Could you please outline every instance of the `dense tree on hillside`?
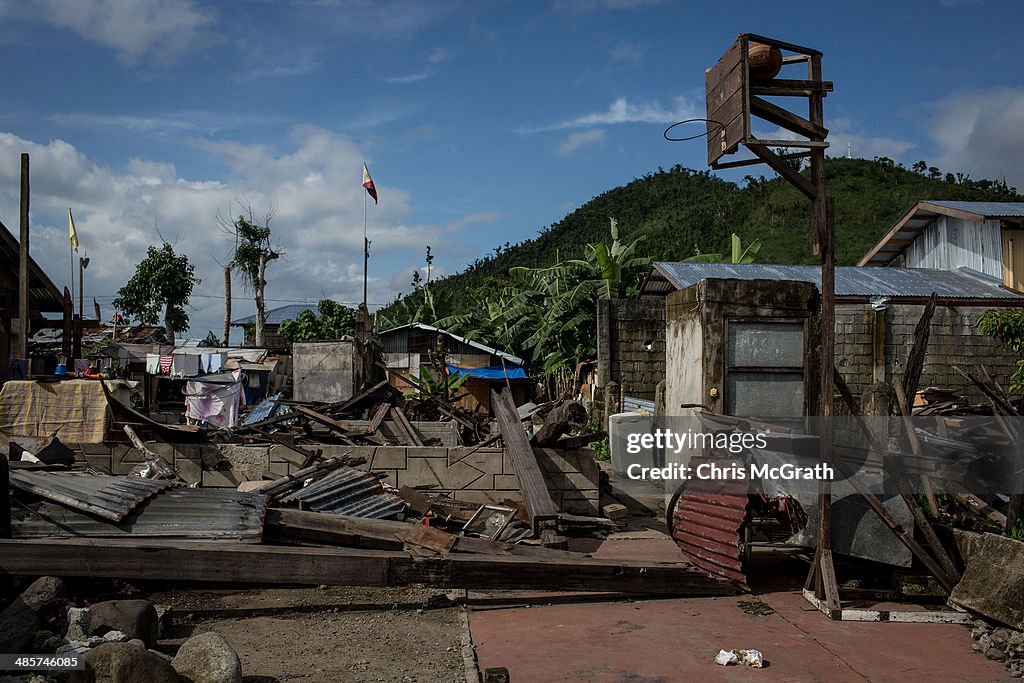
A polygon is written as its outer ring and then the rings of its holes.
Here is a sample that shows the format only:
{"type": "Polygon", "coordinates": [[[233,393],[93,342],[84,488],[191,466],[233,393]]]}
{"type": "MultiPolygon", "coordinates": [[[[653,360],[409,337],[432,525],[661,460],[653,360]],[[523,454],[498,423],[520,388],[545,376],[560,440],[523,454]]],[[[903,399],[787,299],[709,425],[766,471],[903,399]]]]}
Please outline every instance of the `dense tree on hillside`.
{"type": "MultiPolygon", "coordinates": [[[[536,268],[550,266],[561,260],[582,258],[585,245],[604,240],[608,216],[615,216],[623,227],[623,240],[646,236],[637,254],[659,260],[681,260],[699,253],[729,253],[732,232],[738,234],[745,244],[759,239],[764,243],[756,260],[767,263],[818,263],[811,250],[810,203],[788,183],[779,178],[747,176],[742,183],[727,182],[706,171],[696,171],[678,166],[650,173],[626,185],[601,194],[521,244],[498,246],[491,255],[476,260],[460,273],[431,282],[431,291],[436,301],[447,296],[468,302],[467,291],[493,296],[510,283],[510,268],[518,266],[536,268]]],[[[837,262],[841,265],[854,265],[889,227],[919,199],[1004,201],[1024,201],[1024,197],[1003,181],[975,180],[960,172],[930,177],[927,160],[911,169],[881,156],[875,160],[831,158],[826,161],[830,194],[836,198],[837,262]]],[[[404,305],[415,308],[420,294],[413,292],[404,305]]]]}

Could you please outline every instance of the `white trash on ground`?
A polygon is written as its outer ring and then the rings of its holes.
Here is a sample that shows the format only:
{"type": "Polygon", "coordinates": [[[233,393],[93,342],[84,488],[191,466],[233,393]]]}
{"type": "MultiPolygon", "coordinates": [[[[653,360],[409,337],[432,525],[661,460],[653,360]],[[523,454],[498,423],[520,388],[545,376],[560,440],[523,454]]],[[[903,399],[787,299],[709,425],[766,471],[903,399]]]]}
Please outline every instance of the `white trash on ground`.
{"type": "Polygon", "coordinates": [[[760,651],[751,649],[746,650],[742,649],[726,650],[722,649],[714,658],[715,662],[723,666],[727,666],[735,664],[743,664],[755,668],[763,668],[764,664],[763,654],[760,651]]]}

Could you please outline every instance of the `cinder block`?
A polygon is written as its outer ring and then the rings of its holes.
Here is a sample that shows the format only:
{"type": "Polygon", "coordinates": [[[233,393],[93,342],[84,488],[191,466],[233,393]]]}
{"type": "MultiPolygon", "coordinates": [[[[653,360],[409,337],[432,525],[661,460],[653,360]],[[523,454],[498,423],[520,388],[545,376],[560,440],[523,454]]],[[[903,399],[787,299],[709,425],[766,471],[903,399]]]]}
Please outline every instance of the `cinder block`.
{"type": "Polygon", "coordinates": [[[229,470],[227,471],[202,471],[202,486],[205,488],[236,488],[244,478],[229,470]]]}
{"type": "Polygon", "coordinates": [[[505,490],[520,491],[518,477],[512,474],[496,474],[493,478],[493,488],[496,490],[505,490]]]}
{"type": "Polygon", "coordinates": [[[179,476],[185,481],[190,484],[198,483],[202,481],[202,469],[200,461],[183,458],[178,458],[175,463],[175,467],[179,476]]]}
{"type": "Polygon", "coordinates": [[[444,447],[431,447],[427,446],[421,447],[414,446],[406,448],[406,454],[408,458],[444,458],[447,464],[448,453],[448,449],[444,447]]]}
{"type": "Polygon", "coordinates": [[[384,469],[388,469],[403,470],[407,468],[407,448],[395,446],[382,446],[376,448],[372,456],[372,462],[371,466],[373,470],[384,469]]]}
{"type": "Polygon", "coordinates": [[[112,464],[109,452],[105,455],[88,455],[84,456],[87,464],[90,467],[101,472],[109,474],[112,473],[112,464]]]}
{"type": "Polygon", "coordinates": [[[502,451],[498,449],[483,449],[473,452],[471,448],[463,447],[462,448],[450,449],[448,455],[448,462],[449,466],[462,462],[488,474],[503,474],[502,457],[502,451]]]}

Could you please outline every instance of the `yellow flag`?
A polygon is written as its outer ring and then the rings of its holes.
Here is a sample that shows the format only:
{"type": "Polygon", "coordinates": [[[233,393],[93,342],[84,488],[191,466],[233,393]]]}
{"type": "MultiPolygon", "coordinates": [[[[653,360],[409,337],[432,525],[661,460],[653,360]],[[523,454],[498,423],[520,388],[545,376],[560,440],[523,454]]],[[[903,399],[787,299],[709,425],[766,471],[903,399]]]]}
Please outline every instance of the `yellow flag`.
{"type": "Polygon", "coordinates": [[[79,242],[70,207],[68,212],[69,216],[69,235],[71,244],[75,251],[77,252],[79,248],[79,242]]]}

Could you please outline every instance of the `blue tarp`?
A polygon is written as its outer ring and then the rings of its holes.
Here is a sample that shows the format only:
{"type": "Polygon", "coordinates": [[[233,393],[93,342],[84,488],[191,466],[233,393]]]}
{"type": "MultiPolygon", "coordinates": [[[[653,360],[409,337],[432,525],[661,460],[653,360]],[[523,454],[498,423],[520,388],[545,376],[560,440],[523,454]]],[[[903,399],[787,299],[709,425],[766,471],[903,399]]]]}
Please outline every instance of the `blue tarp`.
{"type": "Polygon", "coordinates": [[[474,368],[464,368],[452,365],[447,365],[450,374],[457,377],[468,374],[472,377],[493,380],[504,380],[506,376],[510,379],[523,379],[528,377],[526,371],[523,367],[513,364],[509,364],[505,366],[494,366],[474,368]]]}

